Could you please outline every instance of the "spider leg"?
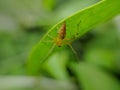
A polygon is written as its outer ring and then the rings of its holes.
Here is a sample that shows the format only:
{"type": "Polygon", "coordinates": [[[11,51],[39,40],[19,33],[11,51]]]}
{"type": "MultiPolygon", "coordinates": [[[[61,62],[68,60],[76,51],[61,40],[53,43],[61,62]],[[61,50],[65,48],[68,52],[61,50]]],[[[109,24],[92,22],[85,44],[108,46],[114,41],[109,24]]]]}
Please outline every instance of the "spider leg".
{"type": "Polygon", "coordinates": [[[77,28],[76,35],[78,35],[80,23],[81,23],[81,19],[77,25],[77,28]]]}
{"type": "Polygon", "coordinates": [[[45,40],[40,42],[44,43],[53,43],[55,41],[51,40],[45,40]]]}
{"type": "Polygon", "coordinates": [[[72,47],[70,43],[68,43],[68,45],[71,49],[72,50],[74,55],[75,55],[76,60],[78,61],[79,59],[76,52],[73,47],[72,47]]]}
{"type": "Polygon", "coordinates": [[[56,45],[57,44],[53,44],[53,45],[46,56],[45,55],[45,59],[44,57],[40,62],[40,63],[44,63],[46,60],[50,55],[54,49],[56,45]]]}
{"type": "Polygon", "coordinates": [[[54,39],[54,37],[49,35],[47,35],[49,38],[54,39]]]}
{"type": "Polygon", "coordinates": [[[69,42],[65,42],[65,44],[66,44],[70,47],[72,51],[75,56],[75,57],[78,62],[79,59],[76,52],[69,42]]]}
{"type": "Polygon", "coordinates": [[[53,41],[54,39],[55,38],[49,35],[46,35],[51,39],[53,40],[49,40],[41,41],[45,43],[51,42],[55,42],[53,41]]]}
{"type": "Polygon", "coordinates": [[[71,45],[71,44],[68,43],[68,45],[76,56],[77,53],[76,52],[71,45]]]}
{"type": "Polygon", "coordinates": [[[66,38],[65,37],[64,42],[71,42],[77,38],[73,37],[71,38],[66,38]]]}

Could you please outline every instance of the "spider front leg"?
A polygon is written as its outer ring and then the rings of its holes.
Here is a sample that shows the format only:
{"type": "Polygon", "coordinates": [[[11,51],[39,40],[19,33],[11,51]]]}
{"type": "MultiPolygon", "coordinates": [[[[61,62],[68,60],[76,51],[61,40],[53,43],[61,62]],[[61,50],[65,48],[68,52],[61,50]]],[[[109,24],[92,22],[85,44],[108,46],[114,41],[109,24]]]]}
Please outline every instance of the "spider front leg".
{"type": "Polygon", "coordinates": [[[54,39],[55,37],[48,35],[47,35],[49,38],[54,39]]]}
{"type": "Polygon", "coordinates": [[[77,27],[76,31],[74,35],[72,35],[71,41],[74,40],[75,40],[79,33],[79,29],[81,21],[82,20],[80,20],[77,25],[77,27]]]}
{"type": "Polygon", "coordinates": [[[77,28],[76,35],[80,34],[79,33],[79,28],[81,21],[82,20],[80,20],[77,25],[77,28]]]}
{"type": "Polygon", "coordinates": [[[48,35],[47,34],[48,38],[52,39],[50,40],[41,41],[45,43],[54,42],[54,39],[55,37],[48,35]]]}

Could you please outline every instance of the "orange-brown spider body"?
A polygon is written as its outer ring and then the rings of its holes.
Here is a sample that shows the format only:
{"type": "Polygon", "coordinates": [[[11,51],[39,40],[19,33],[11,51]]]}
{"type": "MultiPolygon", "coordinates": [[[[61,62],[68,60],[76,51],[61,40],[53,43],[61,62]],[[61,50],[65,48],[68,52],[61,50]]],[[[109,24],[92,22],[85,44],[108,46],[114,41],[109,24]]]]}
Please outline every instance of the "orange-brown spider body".
{"type": "Polygon", "coordinates": [[[56,44],[56,45],[60,47],[63,43],[64,38],[65,40],[66,34],[66,23],[64,22],[60,28],[58,32],[58,34],[57,38],[54,39],[54,41],[56,44]]]}
{"type": "MultiPolygon", "coordinates": [[[[67,44],[72,50],[75,56],[77,57],[76,54],[77,56],[76,52],[72,47],[70,43],[71,41],[75,39],[75,37],[71,38],[66,38],[66,24],[64,21],[63,23],[58,31],[58,33],[57,37],[53,37],[49,35],[47,36],[49,37],[53,40],[52,41],[54,44],[51,50],[54,50],[52,49],[56,46],[55,45],[59,47],[60,47],[64,44],[67,44]]],[[[80,21],[77,26],[77,31],[76,35],[78,35],[79,25],[81,21],[80,21]]],[[[50,42],[51,42],[51,41],[50,40],[50,42]]],[[[50,50],[50,52],[51,52],[51,51],[50,50]]]]}

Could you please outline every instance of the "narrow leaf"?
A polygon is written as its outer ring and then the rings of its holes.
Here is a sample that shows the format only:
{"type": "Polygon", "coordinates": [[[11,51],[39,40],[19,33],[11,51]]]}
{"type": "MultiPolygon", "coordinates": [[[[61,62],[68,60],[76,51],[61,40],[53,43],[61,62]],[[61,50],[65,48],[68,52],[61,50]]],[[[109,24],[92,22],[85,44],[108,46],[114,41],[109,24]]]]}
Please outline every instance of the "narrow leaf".
{"type": "Polygon", "coordinates": [[[29,74],[33,75],[37,75],[39,71],[41,65],[52,52],[56,47],[55,42],[46,42],[52,40],[52,39],[48,37],[48,35],[56,38],[57,36],[57,28],[59,29],[64,21],[66,22],[66,30],[67,28],[66,35],[67,33],[66,38],[71,38],[76,37],[76,33],[78,33],[77,38],[80,37],[87,32],[92,28],[101,23],[107,20],[111,19],[111,18],[119,13],[120,13],[120,0],[103,0],[91,6],[79,11],[78,12],[74,14],[69,17],[68,17],[61,21],[50,29],[46,34],[40,41],[33,49],[29,57],[28,63],[27,61],[28,67],[27,65],[28,70],[27,70],[29,74]]]}

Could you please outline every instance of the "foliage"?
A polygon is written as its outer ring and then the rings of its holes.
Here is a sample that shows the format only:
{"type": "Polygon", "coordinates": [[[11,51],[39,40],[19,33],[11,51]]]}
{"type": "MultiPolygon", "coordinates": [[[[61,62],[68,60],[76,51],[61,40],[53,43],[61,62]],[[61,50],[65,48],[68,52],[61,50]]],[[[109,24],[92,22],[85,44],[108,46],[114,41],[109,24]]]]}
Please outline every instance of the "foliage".
{"type": "Polygon", "coordinates": [[[120,50],[120,46],[119,27],[120,23],[110,20],[115,16],[120,13],[120,0],[100,0],[102,1],[96,0],[27,0],[23,1],[19,0],[1,0],[0,3],[0,44],[0,75],[5,76],[0,78],[0,89],[3,90],[7,89],[8,90],[34,90],[32,89],[39,90],[48,90],[48,88],[52,90],[79,90],[77,89],[84,90],[120,90],[120,54],[119,56],[120,50]],[[60,47],[57,46],[51,37],[55,39],[58,37],[57,29],[58,31],[65,20],[66,26],[66,30],[67,30],[65,39],[68,40],[62,43],[64,44],[60,47]],[[15,77],[11,77],[10,75],[26,75],[23,77],[19,76],[15,77]],[[69,47],[68,42],[70,43],[75,52],[69,47]],[[48,28],[55,24],[50,30],[48,28]],[[30,51],[33,46],[35,47],[30,51]],[[54,23],[59,22],[56,24],[54,23]]]}

